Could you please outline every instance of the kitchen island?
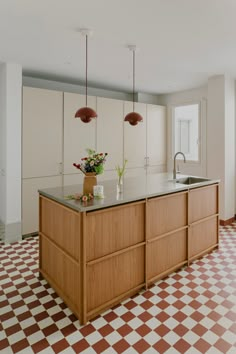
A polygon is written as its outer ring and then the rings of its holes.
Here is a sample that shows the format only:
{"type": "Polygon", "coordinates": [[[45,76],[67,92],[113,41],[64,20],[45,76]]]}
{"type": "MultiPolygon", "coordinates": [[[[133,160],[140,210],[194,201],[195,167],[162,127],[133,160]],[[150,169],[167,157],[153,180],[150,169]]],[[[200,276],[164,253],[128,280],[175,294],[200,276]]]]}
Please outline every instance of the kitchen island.
{"type": "Polygon", "coordinates": [[[116,181],[109,181],[103,182],[105,199],[94,199],[85,203],[75,200],[69,200],[67,196],[82,192],[82,185],[68,186],[52,188],[39,191],[40,215],[40,230],[39,269],[40,275],[44,277],[57,292],[83,324],[98,314],[137,292],[143,287],[147,288],[150,284],[218,247],[219,237],[219,181],[206,179],[191,181],[181,177],[178,182],[166,174],[152,174],[142,178],[128,178],[124,180],[123,193],[116,194],[116,181]]]}

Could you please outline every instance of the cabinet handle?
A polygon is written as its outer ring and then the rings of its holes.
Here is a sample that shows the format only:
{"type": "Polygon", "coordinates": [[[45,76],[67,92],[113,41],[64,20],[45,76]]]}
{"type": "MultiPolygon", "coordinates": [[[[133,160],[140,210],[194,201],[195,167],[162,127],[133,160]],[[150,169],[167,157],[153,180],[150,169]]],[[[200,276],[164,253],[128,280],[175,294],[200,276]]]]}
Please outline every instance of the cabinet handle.
{"type": "Polygon", "coordinates": [[[149,157],[147,156],[143,159],[145,160],[144,167],[148,167],[149,165],[149,157]]]}

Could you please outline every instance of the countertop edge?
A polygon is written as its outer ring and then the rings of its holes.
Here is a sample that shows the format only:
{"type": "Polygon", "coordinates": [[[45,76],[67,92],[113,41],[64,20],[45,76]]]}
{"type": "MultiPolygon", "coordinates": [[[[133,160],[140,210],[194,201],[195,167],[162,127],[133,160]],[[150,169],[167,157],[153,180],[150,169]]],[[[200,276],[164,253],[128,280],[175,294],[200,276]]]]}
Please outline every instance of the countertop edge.
{"type": "MultiPolygon", "coordinates": [[[[166,190],[149,193],[146,192],[145,194],[137,195],[133,197],[128,197],[124,199],[113,199],[112,202],[105,202],[106,198],[100,200],[101,204],[89,205],[84,205],[79,201],[67,199],[65,198],[63,199],[53,195],[45,190],[38,190],[39,194],[50,199],[78,212],[85,212],[96,211],[102,209],[113,207],[137,201],[148,200],[146,199],[154,198],[160,196],[177,193],[210,185],[217,184],[221,181],[217,179],[212,179],[202,182],[196,183],[191,185],[187,185],[179,183],[173,180],[172,183],[178,184],[178,189],[174,189],[172,184],[169,188],[169,190],[166,190]]],[[[166,183],[169,181],[167,179],[166,183]]]]}

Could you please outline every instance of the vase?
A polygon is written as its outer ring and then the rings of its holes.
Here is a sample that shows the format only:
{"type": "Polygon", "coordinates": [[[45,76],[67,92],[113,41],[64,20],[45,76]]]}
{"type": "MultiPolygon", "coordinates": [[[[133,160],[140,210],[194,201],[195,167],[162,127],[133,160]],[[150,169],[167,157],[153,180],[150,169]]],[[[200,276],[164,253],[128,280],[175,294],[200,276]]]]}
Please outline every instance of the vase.
{"type": "Polygon", "coordinates": [[[123,193],[123,181],[122,180],[118,180],[117,187],[117,194],[123,193]]]}
{"type": "Polygon", "coordinates": [[[84,177],[83,188],[83,194],[89,194],[89,193],[93,194],[93,186],[97,185],[97,180],[96,173],[92,173],[92,172],[90,173],[86,173],[84,177]]]}

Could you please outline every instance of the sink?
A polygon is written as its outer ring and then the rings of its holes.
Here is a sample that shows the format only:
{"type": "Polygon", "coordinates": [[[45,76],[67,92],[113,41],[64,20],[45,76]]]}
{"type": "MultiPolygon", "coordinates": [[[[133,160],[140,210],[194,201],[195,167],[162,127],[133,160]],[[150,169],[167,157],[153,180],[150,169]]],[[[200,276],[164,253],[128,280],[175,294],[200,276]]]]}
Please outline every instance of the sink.
{"type": "Polygon", "coordinates": [[[193,177],[189,176],[191,177],[187,177],[181,178],[176,180],[176,183],[184,184],[186,185],[190,185],[198,183],[200,183],[204,182],[209,181],[209,179],[200,177],[193,177]]]}

